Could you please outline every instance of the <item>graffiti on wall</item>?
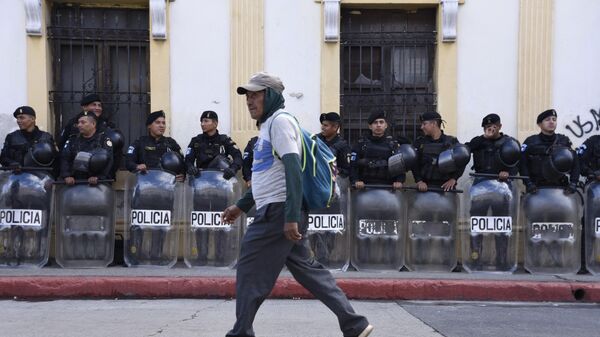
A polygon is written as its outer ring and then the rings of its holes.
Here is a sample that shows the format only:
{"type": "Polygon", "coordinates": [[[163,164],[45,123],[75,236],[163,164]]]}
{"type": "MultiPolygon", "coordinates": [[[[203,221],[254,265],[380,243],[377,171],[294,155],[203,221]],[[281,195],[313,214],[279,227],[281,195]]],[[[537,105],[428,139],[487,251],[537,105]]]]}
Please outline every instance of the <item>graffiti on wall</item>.
{"type": "Polygon", "coordinates": [[[600,130],[600,109],[598,110],[590,109],[589,114],[578,115],[565,127],[571,134],[577,138],[582,138],[591,133],[600,130]]]}

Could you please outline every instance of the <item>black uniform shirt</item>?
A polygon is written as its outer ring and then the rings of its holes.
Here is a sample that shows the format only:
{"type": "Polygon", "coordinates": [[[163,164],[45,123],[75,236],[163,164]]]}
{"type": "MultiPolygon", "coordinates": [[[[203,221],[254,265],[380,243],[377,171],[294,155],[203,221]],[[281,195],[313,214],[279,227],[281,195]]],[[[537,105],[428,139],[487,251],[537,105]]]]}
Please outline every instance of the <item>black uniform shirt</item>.
{"type": "Polygon", "coordinates": [[[493,139],[485,138],[483,135],[475,137],[469,142],[466,144],[469,148],[473,156],[473,165],[472,169],[477,173],[499,174],[501,171],[505,171],[512,175],[516,175],[518,172],[518,166],[508,167],[504,166],[498,159],[502,144],[508,139],[512,139],[512,137],[505,135],[501,133],[499,138],[493,139]]]}
{"type": "Polygon", "coordinates": [[[336,164],[339,176],[344,177],[348,177],[350,173],[350,165],[349,161],[350,153],[350,147],[346,141],[338,134],[329,142],[322,134],[318,134],[318,137],[329,147],[336,158],[336,164]]]}
{"type": "Polygon", "coordinates": [[[212,136],[208,136],[205,134],[200,134],[193,138],[187,148],[185,158],[186,166],[189,167],[194,164],[197,168],[206,169],[214,158],[219,155],[229,158],[231,161],[229,168],[237,172],[242,166],[242,156],[240,150],[232,139],[226,135],[222,135],[217,132],[212,136]]]}
{"type": "Polygon", "coordinates": [[[578,148],[578,152],[580,160],[581,170],[581,174],[588,178],[594,179],[598,176],[600,176],[600,135],[595,135],[590,137],[578,148]]]}
{"type": "Polygon", "coordinates": [[[24,160],[25,156],[33,145],[37,143],[47,143],[51,144],[54,151],[54,157],[57,157],[58,153],[53,137],[49,133],[42,131],[36,126],[32,132],[28,132],[23,130],[17,130],[7,135],[0,156],[0,164],[5,167],[12,166],[24,166],[24,160]]]}
{"type": "Polygon", "coordinates": [[[527,184],[532,183],[538,186],[565,186],[570,183],[577,183],[579,179],[580,173],[579,160],[574,152],[574,160],[571,167],[569,175],[570,179],[564,176],[557,181],[549,181],[545,179],[542,172],[544,163],[548,159],[551,146],[557,146],[566,147],[571,149],[572,144],[570,140],[567,136],[560,134],[547,135],[540,133],[528,137],[523,144],[521,149],[522,157],[520,164],[520,174],[528,177],[529,175],[530,179],[523,181],[527,184]]]}
{"type": "Polygon", "coordinates": [[[60,165],[60,178],[72,177],[79,179],[86,179],[92,176],[89,172],[81,172],[73,170],[73,161],[79,152],[91,152],[96,149],[105,149],[108,153],[108,161],[104,170],[95,176],[101,179],[107,179],[111,177],[111,172],[113,164],[113,153],[111,140],[102,132],[96,131],[90,138],[86,138],[79,134],[70,138],[65,144],[60,153],[61,162],[60,165]]]}
{"type": "Polygon", "coordinates": [[[388,166],[388,159],[398,151],[399,143],[390,136],[384,136],[378,137],[370,135],[360,139],[352,148],[350,163],[350,180],[353,184],[357,181],[362,181],[367,184],[391,184],[395,182],[404,182],[405,178],[404,174],[396,176],[390,176],[388,166]]]}
{"type": "Polygon", "coordinates": [[[126,168],[132,172],[136,171],[137,165],[140,164],[145,164],[148,169],[160,169],[160,161],[164,153],[171,151],[175,152],[183,157],[181,151],[180,147],[175,140],[169,137],[160,137],[157,139],[150,136],[143,136],[138,139],[128,148],[126,160],[126,168]]]}
{"type": "Polygon", "coordinates": [[[444,134],[442,130],[442,134],[439,139],[435,140],[430,136],[422,136],[417,139],[415,143],[415,147],[417,152],[417,162],[416,167],[412,170],[414,178],[416,182],[423,181],[428,184],[437,185],[441,186],[444,183],[450,179],[458,180],[465,169],[449,174],[444,174],[440,172],[437,163],[438,158],[440,153],[453,147],[454,145],[459,143],[455,137],[444,134]]]}

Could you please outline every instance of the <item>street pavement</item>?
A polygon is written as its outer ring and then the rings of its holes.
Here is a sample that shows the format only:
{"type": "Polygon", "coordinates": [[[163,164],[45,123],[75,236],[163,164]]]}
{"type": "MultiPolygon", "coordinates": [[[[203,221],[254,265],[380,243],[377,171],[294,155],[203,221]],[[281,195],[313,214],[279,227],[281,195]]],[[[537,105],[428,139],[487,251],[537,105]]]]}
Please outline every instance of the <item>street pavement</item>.
{"type": "MultiPolygon", "coordinates": [[[[0,336],[46,336],[84,336],[88,337],[103,336],[175,336],[179,337],[196,336],[214,337],[223,336],[233,323],[235,314],[235,304],[234,300],[184,299],[144,300],[63,300],[34,302],[9,300],[0,301],[2,317],[0,321],[0,336]]],[[[351,301],[356,311],[367,316],[376,329],[371,336],[409,337],[470,336],[499,337],[504,336],[584,337],[597,336],[600,329],[600,305],[590,304],[524,303],[520,302],[456,302],[418,301],[414,302],[378,301],[351,301]]],[[[266,300],[255,319],[255,331],[258,337],[318,337],[341,336],[335,317],[324,305],[315,300],[266,300]]]]}

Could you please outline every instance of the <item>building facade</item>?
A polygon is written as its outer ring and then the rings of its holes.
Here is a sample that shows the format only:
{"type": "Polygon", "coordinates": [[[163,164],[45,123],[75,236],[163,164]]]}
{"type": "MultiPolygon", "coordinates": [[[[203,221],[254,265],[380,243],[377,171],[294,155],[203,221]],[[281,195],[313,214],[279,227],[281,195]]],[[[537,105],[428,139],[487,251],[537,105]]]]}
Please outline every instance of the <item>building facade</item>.
{"type": "Polygon", "coordinates": [[[39,126],[56,134],[66,119],[78,112],[80,96],[93,91],[101,92],[106,109],[131,141],[144,132],[143,117],[151,111],[162,109],[168,113],[169,134],[184,146],[200,131],[199,116],[206,109],[219,113],[219,128],[243,146],[257,129],[247,113],[244,97],[236,95],[235,88],[261,69],[279,75],[285,84],[286,109],[294,113],[308,130],[318,131],[320,112],[340,111],[344,122],[344,136],[353,142],[366,127],[366,118],[371,111],[384,110],[390,119],[394,135],[416,137],[419,113],[437,109],[447,122],[446,130],[464,142],[481,132],[481,117],[494,111],[502,116],[505,131],[521,140],[538,131],[534,118],[544,109],[555,108],[559,115],[559,131],[570,137],[576,145],[600,130],[600,33],[600,2],[593,0],[229,0],[222,1],[206,0],[72,0],[3,0],[0,42],[6,48],[0,67],[0,137],[16,127],[11,114],[18,105],[31,105],[37,110],[39,126]]]}

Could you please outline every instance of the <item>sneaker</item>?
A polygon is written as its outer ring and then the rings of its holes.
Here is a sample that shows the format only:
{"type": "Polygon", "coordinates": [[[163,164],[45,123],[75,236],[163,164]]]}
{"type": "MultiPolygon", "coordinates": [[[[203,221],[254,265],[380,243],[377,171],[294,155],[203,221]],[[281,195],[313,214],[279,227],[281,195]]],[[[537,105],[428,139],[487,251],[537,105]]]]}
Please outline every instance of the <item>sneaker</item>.
{"type": "Polygon", "coordinates": [[[372,331],[373,331],[374,327],[370,324],[357,336],[360,337],[365,337],[369,336],[372,331]]]}

